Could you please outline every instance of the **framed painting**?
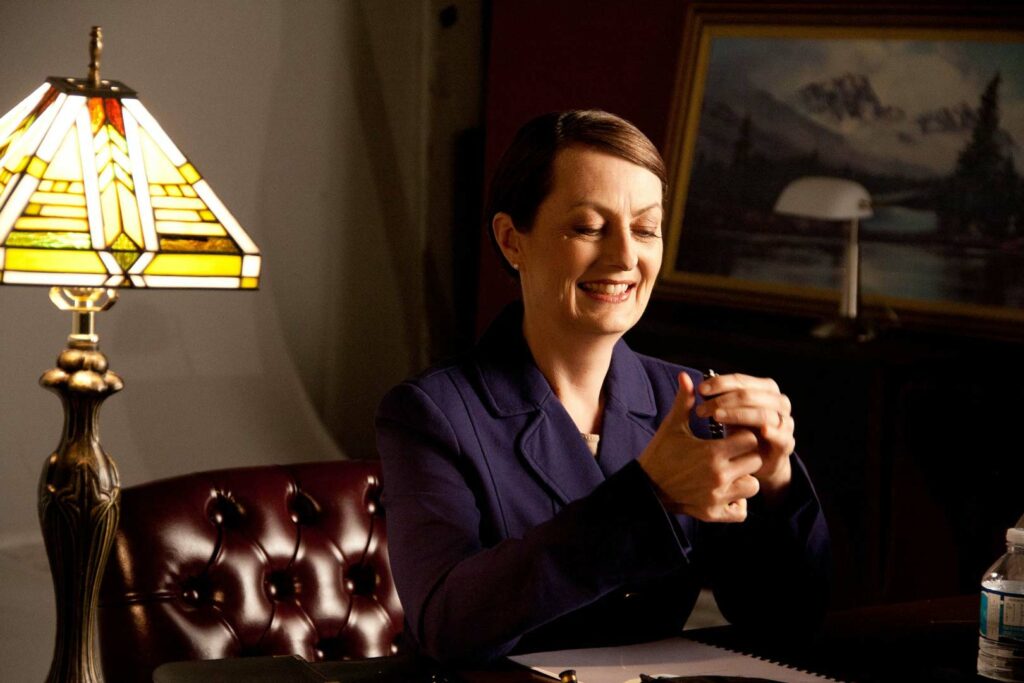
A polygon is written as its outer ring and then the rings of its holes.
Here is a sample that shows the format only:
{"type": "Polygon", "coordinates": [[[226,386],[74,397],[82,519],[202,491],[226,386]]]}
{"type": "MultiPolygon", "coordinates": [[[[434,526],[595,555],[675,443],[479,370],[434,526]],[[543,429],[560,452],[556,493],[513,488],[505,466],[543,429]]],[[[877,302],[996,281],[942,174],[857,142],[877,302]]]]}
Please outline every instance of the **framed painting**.
{"type": "Polygon", "coordinates": [[[696,2],[689,6],[666,153],[670,176],[665,256],[659,295],[744,307],[813,314],[836,310],[846,237],[841,224],[788,217],[774,211],[775,202],[789,182],[807,176],[839,177],[860,183],[871,195],[872,216],[859,223],[861,305],[868,315],[894,317],[905,323],[967,328],[989,333],[1024,336],[1024,22],[1017,10],[980,5],[861,3],[696,2]]]}

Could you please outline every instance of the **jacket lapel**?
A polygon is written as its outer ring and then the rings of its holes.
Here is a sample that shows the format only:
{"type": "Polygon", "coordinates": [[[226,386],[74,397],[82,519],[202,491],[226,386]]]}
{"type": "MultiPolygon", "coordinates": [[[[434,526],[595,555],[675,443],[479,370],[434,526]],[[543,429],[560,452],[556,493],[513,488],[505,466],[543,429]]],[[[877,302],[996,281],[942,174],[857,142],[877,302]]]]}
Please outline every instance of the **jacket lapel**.
{"type": "Polygon", "coordinates": [[[621,339],[616,345],[605,384],[606,398],[598,462],[606,477],[613,474],[639,455],[655,433],[657,412],[653,391],[647,374],[639,359],[621,339]]]}
{"type": "Polygon", "coordinates": [[[621,339],[616,345],[606,382],[606,402],[598,461],[594,459],[570,417],[535,364],[521,333],[522,307],[514,304],[506,309],[481,340],[477,365],[483,397],[494,416],[509,419],[509,435],[521,463],[539,479],[563,505],[587,495],[607,477],[638,456],[654,432],[655,404],[649,380],[638,358],[621,339]]]}

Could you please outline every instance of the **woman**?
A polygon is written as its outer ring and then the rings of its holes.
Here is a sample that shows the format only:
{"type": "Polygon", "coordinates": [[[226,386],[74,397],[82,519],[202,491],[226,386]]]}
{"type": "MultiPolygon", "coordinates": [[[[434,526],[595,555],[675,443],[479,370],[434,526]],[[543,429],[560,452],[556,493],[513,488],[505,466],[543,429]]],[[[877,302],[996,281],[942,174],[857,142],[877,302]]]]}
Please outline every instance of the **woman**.
{"type": "Polygon", "coordinates": [[[812,626],[823,608],[828,537],[820,509],[804,469],[795,456],[790,403],[771,380],[731,374],[702,381],[701,373],[633,353],[620,338],[643,314],[661,264],[665,168],[654,146],[631,124],[605,112],[579,111],[541,116],[523,127],[498,165],[488,210],[496,246],[521,283],[522,304],[506,308],[467,358],[431,370],[394,388],[384,399],[377,418],[392,571],[406,613],[407,635],[422,652],[441,660],[487,660],[510,652],[644,640],[679,633],[701,586],[710,582],[723,615],[737,625],[812,626]],[[708,417],[728,427],[725,438],[709,439],[708,417]]]}

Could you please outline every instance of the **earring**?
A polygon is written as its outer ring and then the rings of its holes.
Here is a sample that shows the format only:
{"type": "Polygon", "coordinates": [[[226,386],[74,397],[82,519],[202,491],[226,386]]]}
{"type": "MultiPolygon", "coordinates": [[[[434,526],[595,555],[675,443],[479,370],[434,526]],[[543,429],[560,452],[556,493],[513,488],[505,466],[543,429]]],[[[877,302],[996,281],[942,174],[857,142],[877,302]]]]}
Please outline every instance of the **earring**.
{"type": "Polygon", "coordinates": [[[515,270],[518,271],[519,269],[519,265],[516,263],[510,263],[511,267],[515,270]]]}

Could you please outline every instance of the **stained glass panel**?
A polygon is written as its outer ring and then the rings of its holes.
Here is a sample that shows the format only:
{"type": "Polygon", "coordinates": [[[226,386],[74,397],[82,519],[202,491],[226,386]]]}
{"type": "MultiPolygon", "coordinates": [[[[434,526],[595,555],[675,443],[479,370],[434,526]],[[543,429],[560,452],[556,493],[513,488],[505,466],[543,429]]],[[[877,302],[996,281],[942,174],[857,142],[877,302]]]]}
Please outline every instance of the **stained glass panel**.
{"type": "Polygon", "coordinates": [[[58,88],[42,86],[0,120],[0,273],[5,283],[99,286],[257,288],[261,264],[258,249],[202,177],[137,100],[120,95],[86,97],[58,88]]]}

